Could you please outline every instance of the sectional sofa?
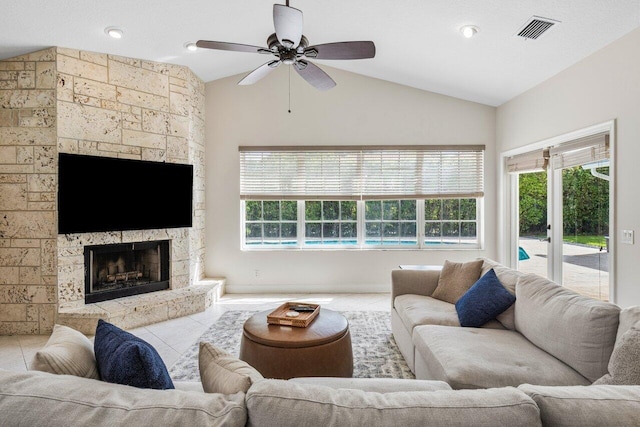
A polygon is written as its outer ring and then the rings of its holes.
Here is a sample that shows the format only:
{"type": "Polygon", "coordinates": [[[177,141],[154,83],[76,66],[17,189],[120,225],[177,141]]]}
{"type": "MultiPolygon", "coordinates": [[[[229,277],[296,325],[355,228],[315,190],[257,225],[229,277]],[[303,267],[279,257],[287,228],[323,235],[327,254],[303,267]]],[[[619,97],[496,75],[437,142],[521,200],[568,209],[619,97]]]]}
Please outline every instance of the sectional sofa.
{"type": "MultiPolygon", "coordinates": [[[[393,271],[393,331],[397,342],[419,379],[295,378],[287,381],[264,378],[250,366],[208,343],[201,343],[199,358],[201,382],[175,383],[175,390],[157,390],[112,383],[97,379],[95,359],[90,346],[82,344],[73,352],[68,345],[48,367],[59,373],[32,371],[22,372],[0,371],[0,425],[4,427],[21,426],[65,427],[71,425],[112,426],[276,426],[280,427],[333,426],[592,426],[640,426],[640,385],[592,385],[591,377],[617,378],[612,361],[621,355],[619,349],[636,346],[640,315],[639,307],[625,309],[583,298],[540,278],[523,276],[489,260],[482,260],[484,273],[494,269],[504,286],[517,294],[516,304],[481,329],[460,327],[454,308],[430,300],[437,286],[440,270],[422,271],[393,271]],[[59,374],[64,364],[67,374],[59,374]]],[[[637,353],[632,353],[630,363],[637,368],[637,353]]]]}
{"type": "Polygon", "coordinates": [[[227,427],[256,426],[298,427],[333,426],[495,426],[524,427],[547,426],[616,427],[637,426],[640,418],[640,386],[575,386],[557,387],[526,385],[478,390],[452,390],[448,384],[438,381],[379,379],[307,378],[284,380],[265,379],[253,383],[247,391],[230,394],[203,393],[200,383],[176,383],[176,390],[155,390],[108,383],[94,379],[32,371],[14,372],[0,370],[0,425],[7,427],[25,426],[40,427],[90,426],[95,427],[134,426],[223,426],[227,427]]]}
{"type": "Polygon", "coordinates": [[[455,305],[434,297],[434,292],[441,284],[441,269],[417,270],[393,270],[392,275],[392,300],[391,319],[394,338],[411,369],[419,379],[432,379],[445,381],[455,389],[515,386],[526,383],[549,386],[589,385],[608,373],[608,365],[613,349],[624,333],[640,320],[640,307],[630,307],[624,310],[614,304],[585,297],[534,274],[524,274],[501,265],[490,259],[480,258],[481,266],[480,277],[493,269],[501,284],[516,297],[514,304],[496,318],[479,327],[461,327],[455,305]]]}

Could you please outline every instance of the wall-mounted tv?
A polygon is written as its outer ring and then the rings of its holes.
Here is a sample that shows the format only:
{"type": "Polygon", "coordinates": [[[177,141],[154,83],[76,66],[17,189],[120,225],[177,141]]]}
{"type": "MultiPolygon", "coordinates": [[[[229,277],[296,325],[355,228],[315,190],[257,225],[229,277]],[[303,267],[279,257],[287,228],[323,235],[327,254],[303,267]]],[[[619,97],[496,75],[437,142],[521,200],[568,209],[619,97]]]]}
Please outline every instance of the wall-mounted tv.
{"type": "Polygon", "coordinates": [[[189,165],[59,153],[58,197],[58,234],[91,232],[188,227],[192,227],[193,166],[189,165]]]}

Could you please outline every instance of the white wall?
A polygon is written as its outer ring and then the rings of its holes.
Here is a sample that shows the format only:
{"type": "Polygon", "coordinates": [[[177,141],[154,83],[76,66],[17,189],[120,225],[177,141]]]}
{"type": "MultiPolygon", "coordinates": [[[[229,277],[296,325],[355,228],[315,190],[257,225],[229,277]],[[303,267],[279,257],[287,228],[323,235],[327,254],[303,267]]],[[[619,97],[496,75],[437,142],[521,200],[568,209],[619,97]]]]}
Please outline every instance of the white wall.
{"type": "Polygon", "coordinates": [[[500,106],[497,111],[497,145],[498,153],[614,119],[616,120],[615,187],[616,204],[614,208],[616,229],[614,245],[617,303],[623,306],[640,304],[640,277],[638,266],[640,255],[640,196],[638,185],[640,178],[640,53],[640,30],[636,30],[573,66],[527,92],[500,106]],[[636,242],[633,246],[619,243],[622,229],[636,230],[636,242]]]}
{"type": "Polygon", "coordinates": [[[206,86],[206,165],[206,275],[227,277],[227,291],[288,291],[311,292],[325,291],[362,292],[390,290],[390,272],[400,264],[440,264],[445,260],[467,260],[481,256],[494,257],[496,228],[495,161],[495,108],[382,81],[323,66],[339,85],[328,92],[317,92],[291,70],[291,113],[287,113],[289,92],[289,68],[282,66],[254,86],[236,86],[242,75],[210,82],[206,86]],[[487,148],[485,159],[485,249],[469,251],[356,250],[346,251],[240,251],[239,145],[336,145],[340,144],[485,144],[487,148]],[[255,278],[255,270],[260,270],[260,277],[255,278]]]}

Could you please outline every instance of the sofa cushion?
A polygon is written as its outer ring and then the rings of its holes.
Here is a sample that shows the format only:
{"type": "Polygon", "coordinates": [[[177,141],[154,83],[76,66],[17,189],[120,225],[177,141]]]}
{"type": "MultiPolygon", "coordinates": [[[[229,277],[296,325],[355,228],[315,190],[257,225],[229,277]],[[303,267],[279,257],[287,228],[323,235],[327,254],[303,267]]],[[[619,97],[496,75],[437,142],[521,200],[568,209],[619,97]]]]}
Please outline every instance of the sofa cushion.
{"type": "Polygon", "coordinates": [[[512,305],[515,301],[515,296],[508,292],[499,281],[493,269],[491,269],[476,282],[455,304],[456,309],[461,326],[470,327],[479,327],[483,325],[487,322],[494,319],[512,305]]]}
{"type": "Polygon", "coordinates": [[[453,304],[446,302],[427,296],[406,294],[396,297],[394,305],[402,321],[410,332],[416,326],[426,324],[431,324],[451,326],[459,326],[459,322],[455,308],[453,304]]]}
{"type": "Polygon", "coordinates": [[[591,383],[573,369],[534,345],[517,332],[503,329],[456,328],[428,325],[415,327],[413,334],[413,340],[417,352],[427,365],[431,379],[445,381],[454,389],[471,388],[486,388],[508,386],[515,386],[525,383],[548,385],[586,385],[591,383]]]}
{"type": "Polygon", "coordinates": [[[199,347],[199,370],[203,388],[206,393],[216,393],[231,394],[239,392],[246,392],[253,383],[264,378],[258,371],[247,363],[216,347],[210,343],[204,342],[200,342],[199,347]]]}
{"type": "Polygon", "coordinates": [[[335,389],[355,389],[368,392],[385,393],[393,392],[424,391],[451,390],[451,387],[446,383],[442,381],[428,380],[404,379],[390,378],[352,378],[330,377],[302,377],[289,379],[288,381],[303,384],[318,385],[328,387],[335,389]]]}
{"type": "Polygon", "coordinates": [[[640,387],[635,386],[597,386],[549,387],[524,384],[517,387],[531,397],[536,403],[540,409],[541,420],[543,425],[560,427],[567,426],[594,427],[610,426],[623,427],[638,426],[640,417],[640,387]]]}
{"type": "MultiPolygon", "coordinates": [[[[525,274],[523,273],[504,266],[494,261],[487,258],[479,258],[483,260],[483,266],[481,272],[482,276],[488,271],[493,269],[501,283],[509,292],[515,296],[515,291],[517,280],[525,274]]],[[[515,330],[515,305],[513,305],[497,316],[496,320],[500,322],[504,327],[511,330],[515,330]]]]}
{"type": "Polygon", "coordinates": [[[66,375],[54,375],[37,371],[21,372],[0,371],[0,423],[3,427],[32,426],[62,427],[75,426],[109,427],[114,425],[123,426],[244,426],[246,421],[246,410],[243,393],[232,395],[210,394],[172,390],[162,390],[142,389],[90,379],[66,375]]]}
{"type": "Polygon", "coordinates": [[[64,374],[96,379],[99,379],[98,370],[92,343],[85,335],[67,326],[55,324],[51,335],[44,347],[36,353],[30,365],[30,369],[47,372],[55,374],[64,374]]]}
{"type": "Polygon", "coordinates": [[[464,426],[468,425],[487,426],[503,425],[508,426],[540,426],[539,410],[528,396],[514,388],[480,390],[415,392],[376,393],[350,389],[335,389],[321,386],[269,379],[253,384],[246,396],[248,416],[248,426],[261,426],[298,427],[302,425],[333,426],[464,426]]]}
{"type": "Polygon", "coordinates": [[[94,340],[94,348],[100,376],[104,381],[143,388],[164,389],[173,389],[174,386],[163,361],[153,346],[141,339],[111,324],[99,319],[94,340]]]}
{"type": "Polygon", "coordinates": [[[446,259],[439,276],[438,285],[431,296],[434,298],[454,304],[479,278],[483,262],[482,260],[478,260],[462,263],[451,262],[446,259]]]}
{"type": "Polygon", "coordinates": [[[607,373],[607,366],[614,346],[619,319],[620,308],[614,304],[585,297],[535,274],[527,274],[520,278],[516,286],[516,296],[515,311],[516,329],[537,346],[566,363],[592,382],[607,373]]]}
{"type": "MultiPolygon", "coordinates": [[[[422,325],[431,325],[460,326],[458,316],[454,305],[431,297],[418,295],[406,294],[396,297],[394,305],[399,316],[408,331],[411,332],[415,326],[422,325]]],[[[484,325],[484,327],[502,329],[502,325],[496,321],[491,321],[484,325]]]]}
{"type": "Polygon", "coordinates": [[[626,332],[614,348],[608,366],[608,373],[593,383],[595,384],[626,385],[640,385],[640,322],[626,332]]]}

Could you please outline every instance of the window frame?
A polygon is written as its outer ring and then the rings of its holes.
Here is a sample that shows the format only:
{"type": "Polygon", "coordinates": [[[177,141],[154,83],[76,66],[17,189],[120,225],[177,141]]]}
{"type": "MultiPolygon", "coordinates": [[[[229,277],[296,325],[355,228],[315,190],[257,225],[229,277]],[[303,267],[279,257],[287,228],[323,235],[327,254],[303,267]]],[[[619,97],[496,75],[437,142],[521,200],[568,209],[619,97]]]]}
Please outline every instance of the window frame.
{"type": "MultiPolygon", "coordinates": [[[[296,211],[297,216],[295,221],[291,220],[284,220],[282,217],[282,202],[294,202],[287,200],[252,200],[248,202],[259,202],[261,205],[261,219],[257,220],[246,220],[246,203],[243,207],[242,220],[244,224],[243,229],[244,230],[243,237],[244,235],[243,245],[249,247],[285,247],[292,244],[287,244],[283,243],[282,230],[282,225],[289,224],[296,224],[296,240],[297,238],[297,229],[299,222],[299,212],[296,211]],[[260,224],[262,228],[262,235],[259,243],[253,244],[247,243],[246,236],[246,228],[247,224],[260,224]],[[279,204],[278,209],[279,219],[277,220],[265,219],[264,210],[264,202],[276,202],[279,204]],[[279,235],[276,243],[275,238],[272,242],[265,238],[265,224],[279,224],[279,235]]],[[[289,238],[286,240],[293,240],[293,238],[289,238]]],[[[297,243],[293,246],[297,246],[297,243]]]]}
{"type": "MultiPolygon", "coordinates": [[[[364,217],[362,239],[362,244],[364,248],[420,248],[421,244],[420,239],[420,228],[419,224],[422,220],[420,214],[421,210],[419,205],[424,204],[424,200],[404,198],[394,199],[385,199],[363,200],[362,208],[364,217]],[[398,243],[385,242],[384,229],[384,224],[395,223],[400,227],[404,223],[415,223],[416,232],[415,236],[416,245],[402,244],[403,237],[400,234],[397,239],[398,243]],[[381,202],[380,219],[371,219],[367,220],[366,215],[366,204],[370,202],[381,202]],[[410,201],[416,203],[414,220],[404,220],[401,216],[403,201],[410,201]],[[381,226],[379,239],[380,243],[367,243],[368,240],[376,239],[376,236],[367,237],[366,230],[367,223],[380,223],[381,226]],[[384,202],[398,202],[398,219],[385,219],[385,209],[384,202]]],[[[410,236],[405,239],[413,239],[410,236]]]]}
{"type": "MultiPolygon", "coordinates": [[[[365,217],[365,204],[367,200],[356,200],[356,216],[357,244],[342,244],[338,243],[324,244],[307,244],[306,239],[306,233],[305,200],[297,200],[297,221],[296,244],[271,243],[267,244],[247,244],[246,237],[246,203],[253,200],[240,200],[240,218],[241,250],[246,251],[280,251],[297,250],[310,251],[317,250],[321,251],[334,250],[470,250],[476,251],[484,249],[484,202],[484,197],[463,197],[467,199],[474,199],[476,203],[476,220],[451,220],[446,222],[468,222],[476,224],[476,242],[467,244],[458,242],[454,243],[442,242],[438,243],[428,242],[425,235],[425,199],[412,198],[386,199],[379,199],[380,201],[389,200],[416,200],[416,245],[409,245],[400,243],[396,244],[367,244],[365,233],[366,222],[365,217]]],[[[435,200],[451,199],[453,198],[439,198],[435,200]]],[[[336,200],[320,200],[322,201],[334,201],[336,200]]],[[[341,223],[341,219],[335,222],[341,223]]],[[[393,222],[403,222],[399,220],[393,222]]]]}
{"type": "MultiPolygon", "coordinates": [[[[302,243],[301,248],[331,248],[335,247],[344,248],[358,248],[360,243],[359,239],[360,233],[359,227],[358,202],[353,200],[298,200],[298,205],[302,204],[305,214],[301,219],[299,216],[298,229],[302,231],[302,243]],[[317,244],[311,243],[307,243],[309,239],[306,234],[306,226],[308,223],[306,217],[306,206],[307,202],[317,202],[321,203],[321,220],[310,220],[309,223],[316,224],[320,224],[322,229],[325,223],[332,223],[337,224],[341,228],[342,223],[355,223],[356,227],[356,238],[349,238],[349,240],[356,240],[356,243],[352,244],[346,243],[339,243],[327,245],[321,243],[317,244]],[[325,202],[339,202],[339,218],[335,220],[324,220],[324,211],[323,207],[325,202]],[[356,202],[356,220],[342,220],[342,202],[356,202]]],[[[343,239],[340,235],[335,239],[341,240],[343,239]]],[[[320,241],[324,241],[324,236],[322,236],[320,241]]]]}
{"type": "MultiPolygon", "coordinates": [[[[498,174],[502,188],[500,201],[501,207],[497,224],[504,224],[498,245],[498,254],[504,265],[517,270],[519,261],[518,251],[519,227],[518,190],[519,173],[526,169],[530,171],[545,170],[540,165],[548,166],[542,162],[534,163],[525,163],[525,167],[513,167],[513,159],[528,159],[536,153],[547,152],[550,157],[550,147],[568,147],[579,140],[590,139],[606,133],[609,137],[609,230],[617,230],[616,213],[616,138],[616,119],[556,136],[521,147],[502,152],[498,164],[498,174]]],[[[548,192],[549,208],[548,220],[552,225],[550,232],[551,241],[547,255],[549,261],[547,275],[561,285],[563,277],[562,266],[563,262],[562,249],[563,240],[561,230],[562,221],[555,218],[562,218],[561,205],[557,200],[562,191],[560,187],[561,180],[557,179],[557,175],[561,175],[561,171],[549,174],[554,181],[548,192]]],[[[611,232],[609,236],[609,302],[618,303],[616,257],[616,233],[611,232]]]]}

